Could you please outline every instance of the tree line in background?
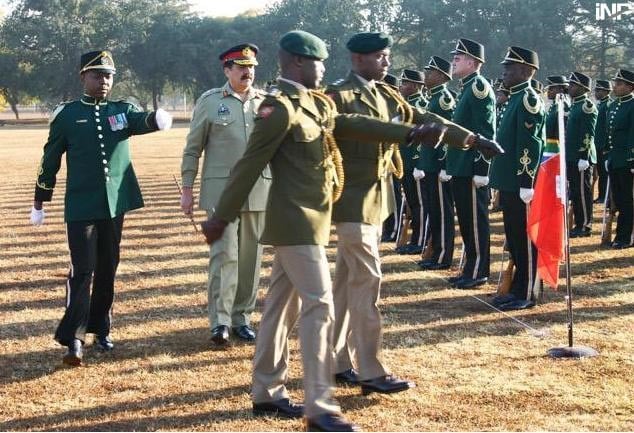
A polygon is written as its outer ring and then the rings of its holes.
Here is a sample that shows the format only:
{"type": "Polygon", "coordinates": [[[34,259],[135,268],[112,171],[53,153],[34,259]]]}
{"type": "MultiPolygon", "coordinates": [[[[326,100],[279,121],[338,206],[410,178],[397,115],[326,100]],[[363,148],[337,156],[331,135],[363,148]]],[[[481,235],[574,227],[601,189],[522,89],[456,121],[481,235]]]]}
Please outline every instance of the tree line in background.
{"type": "Polygon", "coordinates": [[[457,37],[475,39],[485,45],[487,61],[483,69],[485,77],[496,78],[501,72],[500,62],[509,44],[537,50],[541,64],[538,79],[553,74],[565,74],[578,70],[598,78],[609,78],[619,66],[632,68],[634,24],[632,15],[603,20],[595,20],[595,0],[278,0],[262,14],[246,13],[233,18],[200,17],[191,12],[187,0],[14,0],[11,14],[3,18],[0,27],[0,94],[19,117],[17,105],[29,101],[37,101],[48,106],[77,97],[81,91],[77,78],[80,54],[89,50],[107,48],[113,52],[117,69],[114,95],[135,97],[144,107],[152,105],[155,109],[166,94],[183,93],[196,97],[209,88],[221,86],[225,81],[218,55],[228,47],[248,41],[260,46],[256,79],[262,84],[277,77],[277,41],[282,34],[291,29],[302,29],[317,34],[330,44],[330,57],[327,61],[326,82],[332,81],[345,75],[349,66],[349,54],[344,46],[348,38],[358,31],[379,30],[389,32],[396,39],[392,53],[393,70],[397,72],[404,67],[422,69],[432,54],[449,59],[457,37]]]}

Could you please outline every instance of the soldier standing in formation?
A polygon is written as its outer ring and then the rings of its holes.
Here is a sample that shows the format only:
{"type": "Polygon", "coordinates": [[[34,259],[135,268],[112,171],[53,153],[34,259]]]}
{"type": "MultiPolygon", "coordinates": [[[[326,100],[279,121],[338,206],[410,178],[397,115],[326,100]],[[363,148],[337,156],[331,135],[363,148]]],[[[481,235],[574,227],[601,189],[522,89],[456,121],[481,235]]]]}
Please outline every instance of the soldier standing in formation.
{"type": "Polygon", "coordinates": [[[86,332],[96,334],[96,345],[102,350],[112,350],[114,345],[110,337],[111,315],[114,293],[114,282],[120,254],[120,244],[125,212],[144,207],[142,196],[130,159],[128,137],[171,128],[172,118],[164,111],[142,112],[130,102],[108,100],[116,70],[111,52],[103,50],[82,54],[79,72],[84,94],[80,100],[64,103],[58,106],[51,116],[49,136],[45,145],[37,179],[31,221],[36,226],[42,225],[45,217],[43,202],[51,201],[62,157],[66,153],[67,177],[64,204],[64,216],[71,259],[71,266],[67,283],[67,299],[65,313],[55,333],[55,339],[69,350],[62,360],[66,364],[74,366],[81,365],[86,332]]]}
{"type": "MultiPolygon", "coordinates": [[[[473,288],[484,284],[488,281],[490,265],[490,233],[488,213],[489,195],[488,190],[490,161],[476,150],[463,152],[450,148],[447,153],[446,170],[451,177],[452,189],[463,244],[464,264],[461,274],[450,279],[453,286],[463,289],[473,288]]],[[[485,61],[484,47],[477,42],[467,39],[459,39],[453,52],[453,75],[461,79],[462,90],[458,98],[452,121],[489,139],[494,139],[496,126],[495,115],[495,95],[489,83],[480,73],[481,66],[485,61]]]]}
{"type": "Polygon", "coordinates": [[[545,120],[544,108],[541,99],[530,86],[530,80],[539,67],[538,53],[521,47],[511,46],[502,63],[504,68],[503,77],[505,87],[510,90],[510,99],[500,121],[497,137],[505,152],[493,160],[491,171],[491,186],[499,190],[505,234],[508,248],[516,269],[511,284],[510,293],[506,295],[497,295],[491,303],[502,310],[515,310],[533,307],[538,284],[536,272],[536,250],[529,238],[526,229],[528,209],[534,193],[533,185],[543,144],[543,131],[545,120]]]}
{"type": "Polygon", "coordinates": [[[564,126],[567,122],[570,108],[570,104],[568,96],[568,89],[569,83],[567,78],[562,75],[547,76],[547,98],[552,102],[547,112],[545,129],[546,131],[546,141],[542,156],[542,161],[554,155],[559,153],[559,138],[558,115],[558,106],[555,102],[557,95],[560,94],[564,96],[564,126]]]}
{"type": "Polygon", "coordinates": [[[596,80],[595,85],[594,93],[597,103],[597,119],[595,131],[595,145],[597,156],[598,194],[597,199],[593,202],[598,203],[604,203],[606,198],[606,194],[608,174],[606,169],[607,155],[607,115],[608,105],[611,101],[609,95],[612,90],[612,86],[610,80],[596,80]]]}
{"type": "Polygon", "coordinates": [[[615,207],[618,213],[616,232],[612,247],[618,250],[634,246],[634,93],[634,72],[621,68],[613,78],[613,91],[615,99],[609,106],[607,111],[608,133],[607,149],[608,153],[608,169],[615,207]]]}
{"type": "Polygon", "coordinates": [[[334,320],[333,294],[325,248],[329,240],[332,204],[340,195],[344,186],[344,172],[335,137],[377,148],[381,142],[394,143],[405,141],[438,143],[444,130],[436,125],[414,128],[410,125],[390,123],[365,116],[338,114],[334,103],[324,94],[317,91],[325,70],[323,61],[328,55],[325,42],[308,32],[292,31],[281,37],[278,53],[281,71],[277,89],[268,94],[260,106],[245,153],[235,166],[211,218],[202,226],[208,244],[220,239],[226,227],[239,216],[241,207],[263,169],[270,163],[273,177],[261,242],[275,246],[275,259],[255,350],[252,388],[253,410],[255,414],[294,417],[305,415],[308,429],[327,431],[352,431],[357,429],[341,416],[339,406],[332,397],[333,383],[333,361],[332,324],[334,320]],[[289,399],[286,383],[288,376],[288,337],[298,320],[303,364],[305,406],[293,404],[289,399]]]}
{"type": "MultiPolygon", "coordinates": [[[[422,270],[434,270],[449,269],[452,263],[453,256],[455,232],[453,202],[450,182],[442,182],[439,178],[439,173],[444,164],[448,146],[444,144],[438,148],[420,147],[413,175],[418,181],[424,205],[429,211],[429,226],[431,237],[431,252],[428,258],[417,263],[422,270]]],[[[430,99],[427,108],[429,112],[436,114],[448,120],[452,118],[456,101],[445,85],[452,79],[451,63],[439,56],[432,56],[428,64],[425,68],[424,81],[430,93],[430,99]]]]}
{"type": "MultiPolygon", "coordinates": [[[[257,61],[256,56],[258,49],[255,45],[247,43],[230,48],[219,56],[227,81],[223,87],[209,90],[201,95],[194,110],[181,165],[183,192],[181,199],[181,209],[188,215],[192,214],[194,202],[193,187],[198,171],[200,158],[204,155],[200,196],[200,206],[211,216],[232,169],[236,162],[242,155],[254,126],[254,117],[264,96],[262,92],[252,88],[257,61]]],[[[217,347],[229,343],[229,327],[240,340],[253,341],[256,335],[250,324],[250,315],[254,311],[259,280],[262,247],[258,242],[264,226],[264,213],[271,181],[269,166],[262,171],[241,209],[239,218],[228,226],[221,239],[210,246],[208,278],[208,314],[212,341],[217,347]]]]}
{"type": "Polygon", "coordinates": [[[596,163],[596,152],[594,144],[595,127],[597,119],[597,110],[595,104],[589,99],[587,95],[591,88],[591,78],[579,72],[573,72],[570,76],[568,93],[572,99],[572,103],[566,126],[566,137],[565,141],[567,174],[569,185],[569,196],[572,203],[574,218],[574,225],[569,234],[570,238],[579,237],[586,237],[591,235],[592,219],[593,195],[591,190],[592,184],[592,165],[596,163]]]}

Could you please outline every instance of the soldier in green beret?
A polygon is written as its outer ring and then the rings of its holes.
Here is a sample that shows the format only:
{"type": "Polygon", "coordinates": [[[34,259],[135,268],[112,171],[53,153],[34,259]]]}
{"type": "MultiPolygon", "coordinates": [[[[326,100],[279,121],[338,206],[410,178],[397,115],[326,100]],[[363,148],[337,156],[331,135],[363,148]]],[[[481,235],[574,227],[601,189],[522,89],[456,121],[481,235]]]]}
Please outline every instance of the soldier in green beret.
{"type": "Polygon", "coordinates": [[[560,75],[547,76],[547,98],[552,102],[548,110],[546,120],[546,141],[542,157],[542,161],[558,153],[559,153],[559,139],[558,116],[558,107],[555,101],[558,94],[564,95],[564,126],[567,122],[570,109],[570,102],[568,96],[568,90],[569,82],[566,76],[560,75]]]}
{"type": "MultiPolygon", "coordinates": [[[[489,160],[476,150],[463,152],[450,148],[447,153],[446,162],[446,174],[451,176],[452,190],[461,235],[463,242],[464,265],[460,275],[450,278],[451,284],[457,288],[466,289],[480,286],[488,282],[490,263],[490,232],[488,212],[489,196],[489,160]]],[[[480,70],[485,61],[484,47],[477,42],[462,38],[457,41],[453,54],[453,76],[460,78],[461,90],[453,115],[452,121],[489,139],[494,139],[496,127],[495,96],[490,83],[480,74],[480,70]]]]}
{"type": "MultiPolygon", "coordinates": [[[[374,140],[342,139],[338,142],[341,150],[346,181],[341,198],[335,205],[333,216],[338,236],[337,257],[334,286],[336,371],[338,380],[350,383],[360,382],[363,393],[375,392],[388,393],[402,391],[412,387],[411,383],[391,375],[381,358],[381,317],[377,304],[380,297],[381,273],[378,246],[381,225],[388,213],[392,199],[391,174],[401,177],[404,171],[399,156],[398,144],[412,140],[382,141],[379,146],[368,145],[374,140]]],[[[411,106],[401,95],[382,82],[390,63],[391,37],[383,33],[365,32],[353,35],[346,45],[351,53],[351,70],[346,77],[328,86],[326,92],[334,100],[338,113],[364,114],[386,121],[398,119],[419,124],[440,124],[448,128],[444,139],[449,145],[464,148],[477,145],[484,140],[439,116],[411,106]]]]}
{"type": "Polygon", "coordinates": [[[621,249],[634,246],[634,92],[634,72],[621,68],[612,79],[613,83],[613,92],[615,99],[608,107],[607,116],[608,124],[607,128],[608,134],[607,146],[608,154],[608,168],[615,207],[618,213],[616,232],[612,247],[616,249],[621,249]]]}
{"type": "MultiPolygon", "coordinates": [[[[420,254],[427,244],[428,230],[428,211],[422,200],[422,196],[413,173],[418,155],[417,149],[402,142],[399,148],[403,162],[403,176],[400,180],[407,205],[410,211],[411,218],[410,227],[412,234],[407,244],[395,249],[400,254],[420,254]]],[[[429,103],[423,94],[424,80],[422,72],[411,69],[403,69],[401,77],[400,93],[409,104],[419,110],[424,110],[429,103]]],[[[405,206],[399,206],[401,212],[398,217],[399,222],[403,220],[405,206]]]]}
{"type": "MultiPolygon", "coordinates": [[[[424,270],[434,270],[449,269],[452,263],[453,256],[455,232],[453,202],[450,182],[442,182],[438,176],[445,163],[448,145],[444,144],[435,149],[420,146],[413,175],[418,183],[423,203],[429,214],[429,226],[431,237],[431,255],[417,264],[424,270]]],[[[448,120],[452,117],[456,104],[453,96],[446,86],[452,77],[451,63],[439,56],[432,56],[425,70],[424,79],[431,96],[427,108],[429,112],[436,114],[448,120]]]]}
{"type": "Polygon", "coordinates": [[[252,394],[254,414],[297,418],[305,416],[307,429],[322,431],[353,431],[357,428],[341,416],[339,405],[332,397],[333,386],[332,325],[334,318],[333,294],[325,247],[329,243],[332,206],[341,194],[344,186],[357,180],[354,172],[344,172],[337,140],[348,140],[376,150],[382,143],[425,140],[435,144],[442,138],[443,128],[439,126],[416,127],[363,116],[338,114],[334,103],[324,94],[317,91],[325,70],[323,60],[329,56],[324,41],[305,31],[292,31],[281,37],[278,54],[281,71],[277,89],[272,89],[260,105],[245,153],[235,164],[212,217],[202,226],[208,244],[219,240],[227,226],[238,217],[243,204],[263,169],[270,163],[273,176],[261,242],[275,247],[275,256],[272,273],[255,349],[252,394]],[[298,320],[304,378],[304,406],[292,403],[286,388],[289,361],[288,338],[298,320]]]}
{"type": "Polygon", "coordinates": [[[569,185],[569,195],[572,202],[574,218],[574,226],[570,232],[570,238],[590,236],[592,223],[592,209],[593,205],[591,188],[592,184],[592,165],[596,163],[596,152],[594,144],[595,127],[598,113],[595,104],[587,97],[591,87],[591,78],[579,72],[573,72],[569,79],[570,84],[568,93],[572,99],[572,103],[566,126],[566,156],[567,174],[569,185]]]}
{"type": "Polygon", "coordinates": [[[43,202],[51,201],[62,157],[66,153],[67,172],[64,216],[71,259],[71,269],[67,283],[67,300],[65,313],[55,333],[55,339],[69,349],[62,362],[73,366],[80,365],[83,357],[82,347],[86,333],[96,334],[96,345],[103,350],[112,350],[114,345],[110,337],[111,313],[114,291],[114,281],[119,259],[119,249],[125,212],[143,207],[141,192],[131,163],[128,137],[170,128],[172,119],[165,111],[143,112],[129,102],[108,100],[116,70],[111,52],[103,50],[82,54],[79,72],[84,94],[81,99],[60,104],[54,111],[50,119],[50,130],[38,173],[31,219],[32,224],[38,226],[44,223],[43,202]]]}
{"type": "Polygon", "coordinates": [[[545,119],[543,103],[541,99],[530,85],[530,80],[539,67],[538,53],[521,47],[511,46],[502,63],[504,68],[503,77],[505,87],[510,90],[510,99],[500,121],[497,138],[505,150],[504,154],[493,160],[491,170],[491,186],[499,191],[507,245],[516,269],[513,275],[509,294],[496,296],[491,303],[502,310],[515,310],[533,307],[539,285],[536,273],[536,249],[527,236],[527,213],[534,194],[533,186],[543,144],[543,131],[545,119]]]}
{"type": "MultiPolygon", "coordinates": [[[[193,185],[198,172],[200,158],[204,153],[200,197],[200,206],[211,216],[233,166],[246,150],[247,140],[254,126],[254,118],[265,93],[253,87],[258,48],[255,44],[243,43],[228,49],[218,56],[228,81],[221,87],[209,90],[201,95],[194,110],[181,165],[183,188],[181,207],[185,214],[191,215],[193,210],[193,185]]],[[[237,339],[254,342],[256,335],[250,324],[250,315],[254,311],[258,286],[262,248],[258,242],[264,226],[264,213],[271,181],[270,168],[265,167],[241,209],[240,217],[226,229],[222,239],[210,247],[208,290],[208,312],[212,343],[218,346],[226,345],[229,341],[230,326],[237,339]]]]}
{"type": "Polygon", "coordinates": [[[607,115],[608,105],[611,101],[609,94],[612,90],[612,86],[610,80],[599,80],[595,81],[594,95],[597,102],[597,121],[595,129],[595,146],[597,154],[597,165],[596,165],[598,177],[598,196],[594,203],[605,203],[608,174],[605,167],[607,159],[607,115]]]}

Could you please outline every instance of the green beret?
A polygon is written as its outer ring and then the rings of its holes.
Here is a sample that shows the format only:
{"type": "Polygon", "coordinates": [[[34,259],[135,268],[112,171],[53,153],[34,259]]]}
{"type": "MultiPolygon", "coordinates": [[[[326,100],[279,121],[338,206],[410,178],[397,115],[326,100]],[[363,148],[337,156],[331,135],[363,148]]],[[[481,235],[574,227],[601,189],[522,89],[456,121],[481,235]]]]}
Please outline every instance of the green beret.
{"type": "Polygon", "coordinates": [[[364,32],[355,34],[351,37],[346,46],[351,52],[365,54],[379,51],[392,46],[393,40],[391,36],[382,32],[364,32]]]}
{"type": "Polygon", "coordinates": [[[324,60],[328,58],[328,52],[326,44],[322,39],[308,32],[297,30],[293,30],[283,35],[279,42],[280,48],[290,53],[304,57],[320,60],[324,60]]]}

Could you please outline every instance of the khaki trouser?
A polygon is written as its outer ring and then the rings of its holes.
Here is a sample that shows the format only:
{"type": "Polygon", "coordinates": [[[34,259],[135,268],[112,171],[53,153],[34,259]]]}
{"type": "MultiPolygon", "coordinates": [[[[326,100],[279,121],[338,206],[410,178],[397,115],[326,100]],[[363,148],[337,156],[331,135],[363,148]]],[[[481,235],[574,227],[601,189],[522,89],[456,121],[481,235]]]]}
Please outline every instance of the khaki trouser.
{"type": "Polygon", "coordinates": [[[343,222],[336,225],[338,239],[336,268],[333,289],[335,312],[334,341],[336,372],[341,372],[353,367],[353,360],[356,359],[360,380],[366,380],[389,374],[380,359],[382,340],[382,322],[378,306],[381,278],[380,262],[378,247],[380,232],[380,227],[368,224],[343,222]]]}
{"type": "Polygon", "coordinates": [[[289,397],[285,385],[288,379],[288,360],[289,356],[288,337],[299,318],[299,333],[304,375],[303,381],[305,395],[304,412],[307,417],[314,417],[323,413],[340,413],[339,405],[331,398],[333,389],[332,326],[334,314],[333,310],[332,289],[326,253],[324,246],[308,245],[297,246],[276,246],[271,279],[271,283],[267,296],[257,339],[254,360],[252,398],[254,403],[269,402],[289,397]]]}
{"type": "MultiPolygon", "coordinates": [[[[235,326],[250,325],[250,314],[254,311],[259,281],[262,247],[258,242],[264,227],[264,212],[241,212],[239,218],[227,226],[222,237],[211,245],[210,252],[208,286],[208,310],[209,322],[212,329],[218,325],[235,326]]],[[[208,211],[208,217],[214,212],[208,211]]]]}

